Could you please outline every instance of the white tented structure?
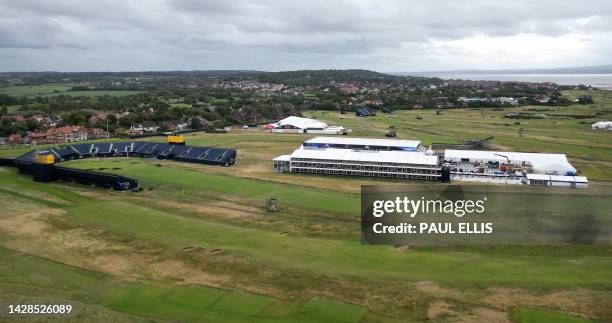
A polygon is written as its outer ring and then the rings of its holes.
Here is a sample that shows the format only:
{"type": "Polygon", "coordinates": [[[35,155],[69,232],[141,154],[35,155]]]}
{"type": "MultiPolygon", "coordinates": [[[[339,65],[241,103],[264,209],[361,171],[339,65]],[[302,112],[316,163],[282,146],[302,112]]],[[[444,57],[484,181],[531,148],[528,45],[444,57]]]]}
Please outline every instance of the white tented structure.
{"type": "Polygon", "coordinates": [[[601,121],[592,124],[592,129],[605,130],[612,130],[612,121],[601,121]]]}
{"type": "Polygon", "coordinates": [[[350,133],[350,129],[347,129],[341,126],[329,126],[327,123],[313,119],[291,116],[277,122],[274,126],[271,131],[277,133],[297,133],[324,134],[333,135],[346,134],[350,133]]]}
{"type": "Polygon", "coordinates": [[[437,180],[441,177],[438,156],[426,154],[420,145],[420,141],[358,138],[317,137],[307,141],[290,155],[283,155],[273,159],[273,171],[280,172],[309,173],[327,175],[375,177],[383,177],[401,179],[430,180],[437,180]]]}
{"type": "Polygon", "coordinates": [[[575,175],[577,171],[568,161],[566,155],[562,154],[534,153],[512,152],[490,151],[462,150],[453,150],[445,149],[444,160],[446,161],[458,163],[462,162],[474,164],[475,163],[496,163],[502,165],[514,166],[513,169],[530,169],[534,173],[554,175],[567,175],[571,176],[575,175]]]}

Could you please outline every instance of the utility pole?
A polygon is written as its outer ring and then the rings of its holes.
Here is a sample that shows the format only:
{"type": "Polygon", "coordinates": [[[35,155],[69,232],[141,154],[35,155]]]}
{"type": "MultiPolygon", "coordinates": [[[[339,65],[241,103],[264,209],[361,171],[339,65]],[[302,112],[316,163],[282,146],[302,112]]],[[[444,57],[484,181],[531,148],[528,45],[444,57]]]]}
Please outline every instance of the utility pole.
{"type": "Polygon", "coordinates": [[[109,139],[110,138],[109,127],[108,115],[106,119],[106,123],[107,139],[109,139]]]}

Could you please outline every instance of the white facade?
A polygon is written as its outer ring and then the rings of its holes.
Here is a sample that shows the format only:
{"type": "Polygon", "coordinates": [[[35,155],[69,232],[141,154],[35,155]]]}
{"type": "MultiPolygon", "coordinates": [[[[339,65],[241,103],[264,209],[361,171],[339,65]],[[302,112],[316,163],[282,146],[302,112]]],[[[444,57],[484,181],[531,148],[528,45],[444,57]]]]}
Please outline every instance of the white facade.
{"type": "Polygon", "coordinates": [[[323,129],[328,127],[328,124],[324,122],[308,118],[304,118],[300,117],[291,116],[277,122],[276,125],[280,128],[285,127],[289,127],[301,129],[323,129]]]}
{"type": "Polygon", "coordinates": [[[549,154],[489,151],[445,150],[444,159],[447,163],[441,163],[439,156],[430,151],[425,151],[418,140],[405,140],[335,137],[316,137],[306,141],[291,154],[278,156],[273,161],[273,172],[309,173],[325,175],[375,177],[421,180],[439,180],[447,176],[450,170],[450,180],[481,182],[485,183],[523,185],[534,185],[551,187],[588,188],[588,179],[583,176],[575,176],[576,170],[567,160],[564,154],[549,154]]]}
{"type": "Polygon", "coordinates": [[[607,130],[612,130],[612,121],[601,121],[592,124],[592,129],[607,130]]]}
{"type": "MultiPolygon", "coordinates": [[[[290,155],[283,155],[273,159],[273,171],[278,172],[311,173],[317,174],[330,175],[374,177],[383,177],[400,179],[437,180],[441,177],[438,156],[426,154],[422,151],[384,150],[372,150],[345,148],[322,148],[305,146],[307,143],[321,145],[341,146],[345,145],[360,146],[376,143],[380,147],[394,147],[398,144],[405,146],[406,142],[394,140],[376,139],[340,138],[318,137],[307,141],[290,155]]],[[[418,146],[419,142],[408,141],[411,147],[418,146]]]]}
{"type": "Polygon", "coordinates": [[[330,126],[324,122],[308,118],[290,116],[274,124],[275,127],[271,131],[275,133],[305,133],[318,134],[337,135],[350,133],[350,129],[347,129],[341,126],[330,126]]]}
{"type": "Polygon", "coordinates": [[[375,148],[380,147],[386,150],[393,150],[416,151],[421,145],[421,141],[417,140],[384,139],[371,138],[333,137],[315,137],[304,142],[304,146],[316,146],[320,148],[331,147],[369,147],[374,150],[384,150],[375,148]]]}
{"type": "Polygon", "coordinates": [[[542,186],[566,187],[569,188],[588,188],[588,179],[583,176],[568,176],[554,175],[532,174],[527,174],[526,177],[529,185],[542,186]]]}

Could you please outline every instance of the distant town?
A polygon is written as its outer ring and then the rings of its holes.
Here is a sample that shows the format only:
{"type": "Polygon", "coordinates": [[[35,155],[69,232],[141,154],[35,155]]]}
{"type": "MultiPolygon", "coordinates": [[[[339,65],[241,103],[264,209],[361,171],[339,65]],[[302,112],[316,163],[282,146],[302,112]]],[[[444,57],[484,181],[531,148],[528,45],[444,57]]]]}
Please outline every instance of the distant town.
{"type": "MultiPolygon", "coordinates": [[[[538,83],[460,80],[389,75],[365,70],[319,70],[270,73],[249,71],[153,72],[131,73],[0,73],[0,146],[52,144],[118,137],[132,137],[176,131],[199,130],[221,130],[231,126],[263,125],[290,116],[301,116],[303,111],[310,110],[357,112],[362,108],[381,111],[425,109],[484,108],[512,107],[524,105],[558,106],[576,103],[588,104],[594,101],[588,94],[577,97],[572,101],[562,96],[560,91],[575,88],[585,89],[589,86],[563,86],[552,83],[538,83]]],[[[531,115],[508,113],[507,118],[542,118],[546,115],[538,112],[531,115]]]]}

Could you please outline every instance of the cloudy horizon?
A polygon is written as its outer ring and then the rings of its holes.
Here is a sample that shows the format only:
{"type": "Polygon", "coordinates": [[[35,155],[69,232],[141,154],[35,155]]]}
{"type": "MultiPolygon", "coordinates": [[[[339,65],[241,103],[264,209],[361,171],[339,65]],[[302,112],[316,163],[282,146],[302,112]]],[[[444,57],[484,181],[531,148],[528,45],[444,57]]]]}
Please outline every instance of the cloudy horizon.
{"type": "Polygon", "coordinates": [[[307,69],[338,69],[357,68],[388,72],[482,69],[517,69],[586,66],[611,64],[612,48],[611,3],[604,1],[495,1],[472,0],[466,1],[319,1],[299,2],[276,0],[259,1],[137,0],[116,1],[104,0],[93,2],[63,0],[49,1],[22,0],[17,2],[0,0],[0,71],[131,71],[154,70],[252,70],[273,71],[307,69]]]}

